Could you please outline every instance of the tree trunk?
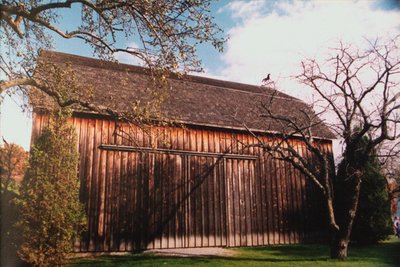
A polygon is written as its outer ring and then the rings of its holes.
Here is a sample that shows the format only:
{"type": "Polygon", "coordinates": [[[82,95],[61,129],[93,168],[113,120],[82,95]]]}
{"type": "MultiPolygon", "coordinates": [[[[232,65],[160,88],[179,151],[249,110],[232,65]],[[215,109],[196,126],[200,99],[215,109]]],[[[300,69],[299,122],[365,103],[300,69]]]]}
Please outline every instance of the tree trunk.
{"type": "Polygon", "coordinates": [[[347,185],[353,187],[347,192],[351,193],[349,194],[344,193],[341,197],[348,198],[348,201],[344,201],[349,204],[341,207],[344,209],[337,212],[341,214],[339,221],[339,230],[332,230],[332,241],[330,249],[331,251],[331,258],[345,260],[348,254],[348,247],[350,240],[351,232],[357,209],[360,191],[361,183],[361,173],[357,172],[354,172],[354,180],[347,185]]]}
{"type": "Polygon", "coordinates": [[[334,234],[333,240],[331,244],[330,249],[331,258],[333,259],[337,259],[344,260],[347,258],[348,254],[348,246],[350,239],[344,236],[340,236],[340,235],[339,231],[338,233],[334,234]]]}

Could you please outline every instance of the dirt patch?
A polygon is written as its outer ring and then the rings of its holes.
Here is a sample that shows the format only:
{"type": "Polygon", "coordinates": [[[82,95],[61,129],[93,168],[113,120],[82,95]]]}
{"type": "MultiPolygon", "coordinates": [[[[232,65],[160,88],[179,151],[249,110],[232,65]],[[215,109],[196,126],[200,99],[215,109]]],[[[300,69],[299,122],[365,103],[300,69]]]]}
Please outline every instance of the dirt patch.
{"type": "Polygon", "coordinates": [[[146,253],[152,253],[158,255],[175,256],[188,257],[192,257],[221,256],[219,257],[228,256],[232,256],[236,254],[236,252],[235,251],[224,248],[219,248],[211,247],[209,248],[190,248],[168,249],[159,249],[147,250],[143,252],[146,253]]]}
{"type": "MultiPolygon", "coordinates": [[[[167,256],[190,257],[223,257],[232,256],[238,253],[234,250],[218,247],[209,247],[207,248],[187,248],[165,249],[159,249],[145,250],[138,253],[149,253],[162,256],[167,256]]],[[[74,253],[70,255],[70,258],[93,258],[101,256],[123,256],[130,255],[136,252],[88,252],[86,253],[74,253]]]]}

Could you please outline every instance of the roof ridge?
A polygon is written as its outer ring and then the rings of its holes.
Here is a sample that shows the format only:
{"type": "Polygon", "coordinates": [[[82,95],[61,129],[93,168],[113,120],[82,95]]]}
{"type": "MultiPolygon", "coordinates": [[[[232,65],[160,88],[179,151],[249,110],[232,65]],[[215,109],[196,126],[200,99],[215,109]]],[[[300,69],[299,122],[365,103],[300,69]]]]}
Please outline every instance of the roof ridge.
{"type": "MultiPolygon", "coordinates": [[[[179,77],[176,73],[171,73],[168,78],[180,81],[186,81],[220,87],[224,89],[238,91],[252,94],[263,95],[267,94],[272,96],[274,93],[276,98],[287,99],[302,102],[304,101],[271,88],[231,81],[212,78],[189,74],[185,74],[183,79],[179,77]],[[266,92],[267,90],[271,92],[266,92]]],[[[117,62],[104,60],[95,58],[51,50],[41,50],[39,55],[48,54],[55,56],[63,56],[63,62],[69,62],[65,59],[66,57],[80,59],[79,61],[74,61],[74,64],[88,65],[91,67],[106,69],[111,69],[119,71],[125,71],[143,74],[150,74],[148,68],[140,66],[117,62]]]]}

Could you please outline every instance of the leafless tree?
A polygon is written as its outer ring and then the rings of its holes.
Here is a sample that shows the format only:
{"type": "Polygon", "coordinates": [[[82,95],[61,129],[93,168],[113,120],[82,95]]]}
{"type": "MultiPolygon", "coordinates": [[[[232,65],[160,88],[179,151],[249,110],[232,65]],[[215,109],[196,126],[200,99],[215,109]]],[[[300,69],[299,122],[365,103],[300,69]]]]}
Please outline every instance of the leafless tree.
{"type": "MultiPolygon", "coordinates": [[[[332,235],[331,252],[331,257],[343,259],[347,257],[348,246],[353,223],[357,208],[360,191],[360,186],[365,164],[378,147],[388,141],[397,142],[400,136],[400,73],[400,51],[399,46],[400,36],[382,44],[379,40],[368,42],[370,48],[361,50],[341,44],[325,62],[320,63],[315,60],[307,60],[302,63],[302,73],[297,76],[300,82],[312,88],[315,94],[315,101],[312,106],[316,112],[297,111],[301,114],[296,119],[276,113],[274,107],[274,96],[267,96],[262,107],[262,111],[259,115],[282,125],[283,132],[275,135],[266,142],[259,134],[253,133],[259,140],[258,145],[275,158],[289,162],[297,169],[314,182],[323,194],[326,207],[330,231],[332,235]],[[315,130],[322,122],[329,126],[331,131],[343,142],[343,155],[338,170],[332,167],[332,153],[324,147],[316,135],[315,130]],[[306,153],[294,145],[293,139],[299,140],[301,146],[306,148],[306,153]],[[358,150],[362,140],[367,140],[365,149],[362,154],[358,150]],[[336,179],[342,181],[341,187],[337,187],[336,179]]],[[[396,146],[391,150],[392,155],[397,154],[400,147],[396,146]]]]}
{"type": "MultiPolygon", "coordinates": [[[[55,90],[46,86],[43,82],[37,80],[33,75],[40,49],[51,49],[53,45],[53,37],[57,36],[69,40],[77,39],[91,46],[94,54],[103,59],[113,59],[116,53],[126,53],[140,59],[150,68],[159,70],[163,73],[173,71],[200,71],[201,63],[197,55],[196,47],[201,43],[209,43],[218,50],[222,51],[224,40],[222,30],[214,23],[209,8],[211,0],[201,1],[188,1],[184,0],[158,1],[63,0],[55,1],[17,0],[7,0],[0,3],[0,44],[2,51],[0,58],[0,93],[8,89],[7,94],[21,93],[26,94],[26,87],[35,87],[54,98],[60,104],[61,95],[55,90]],[[68,23],[65,18],[69,11],[77,13],[80,20],[76,23],[68,23]],[[138,46],[129,45],[134,43],[138,46]]],[[[72,97],[69,103],[63,99],[63,105],[74,103],[85,105],[89,109],[99,110],[87,99],[80,101],[80,97],[72,97]]],[[[106,106],[99,108],[105,110],[106,106]]]]}

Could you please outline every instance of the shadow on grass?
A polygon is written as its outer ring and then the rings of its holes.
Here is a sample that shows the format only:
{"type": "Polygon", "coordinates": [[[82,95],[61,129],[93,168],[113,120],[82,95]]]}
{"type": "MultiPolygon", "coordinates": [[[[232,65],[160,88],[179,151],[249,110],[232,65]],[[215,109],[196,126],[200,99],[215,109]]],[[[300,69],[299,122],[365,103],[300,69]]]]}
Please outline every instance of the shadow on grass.
{"type": "MultiPolygon", "coordinates": [[[[284,266],[307,266],[313,262],[318,262],[318,265],[323,266],[325,262],[330,266],[341,265],[342,261],[332,260],[329,257],[329,247],[324,245],[293,245],[289,246],[279,246],[247,248],[236,248],[232,250],[238,253],[234,256],[226,257],[211,256],[195,257],[162,256],[149,253],[140,253],[123,256],[107,256],[91,259],[75,261],[74,266],[160,266],[164,265],[181,266],[188,266],[192,265],[203,266],[269,266],[275,265],[284,266]]],[[[349,252],[349,257],[346,261],[346,266],[400,266],[400,241],[393,239],[378,245],[365,247],[357,246],[351,246],[349,252]]]]}
{"type": "Polygon", "coordinates": [[[366,246],[356,246],[350,247],[349,252],[349,260],[357,259],[372,262],[380,262],[390,264],[394,264],[391,266],[400,266],[400,239],[393,237],[391,239],[385,242],[376,245],[366,246]]]}

